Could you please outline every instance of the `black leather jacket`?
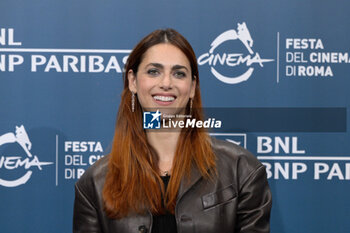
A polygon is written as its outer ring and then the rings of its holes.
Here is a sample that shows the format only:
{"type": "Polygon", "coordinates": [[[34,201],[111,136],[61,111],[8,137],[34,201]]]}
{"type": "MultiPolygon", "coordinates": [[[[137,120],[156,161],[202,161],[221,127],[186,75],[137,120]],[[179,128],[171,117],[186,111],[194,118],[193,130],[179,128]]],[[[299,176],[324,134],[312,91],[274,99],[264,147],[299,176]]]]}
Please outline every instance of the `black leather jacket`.
{"type": "MultiPolygon", "coordinates": [[[[235,232],[246,233],[265,233],[270,231],[269,223],[271,204],[271,195],[266,176],[265,167],[250,153],[246,150],[229,142],[213,139],[213,149],[217,157],[217,167],[218,175],[213,182],[203,178],[197,169],[193,168],[190,182],[181,181],[175,212],[178,233],[231,233],[235,232]]],[[[152,224],[152,214],[149,212],[142,215],[131,216],[117,220],[108,218],[103,211],[102,190],[108,165],[108,155],[98,161],[88,169],[76,184],[74,209],[73,232],[97,232],[112,233],[151,232],[152,224]]]]}

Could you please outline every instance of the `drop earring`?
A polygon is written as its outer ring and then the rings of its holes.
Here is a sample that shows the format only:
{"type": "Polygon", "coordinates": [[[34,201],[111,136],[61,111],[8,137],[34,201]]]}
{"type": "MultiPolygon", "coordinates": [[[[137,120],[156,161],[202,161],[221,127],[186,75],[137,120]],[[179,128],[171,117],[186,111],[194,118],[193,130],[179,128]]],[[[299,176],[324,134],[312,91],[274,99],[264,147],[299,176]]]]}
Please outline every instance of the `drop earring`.
{"type": "Polygon", "coordinates": [[[190,98],[190,111],[189,115],[191,116],[192,114],[192,110],[193,100],[194,99],[190,98]]]}
{"type": "Polygon", "coordinates": [[[135,110],[135,94],[136,93],[132,92],[131,104],[132,112],[136,111],[135,110]]]}

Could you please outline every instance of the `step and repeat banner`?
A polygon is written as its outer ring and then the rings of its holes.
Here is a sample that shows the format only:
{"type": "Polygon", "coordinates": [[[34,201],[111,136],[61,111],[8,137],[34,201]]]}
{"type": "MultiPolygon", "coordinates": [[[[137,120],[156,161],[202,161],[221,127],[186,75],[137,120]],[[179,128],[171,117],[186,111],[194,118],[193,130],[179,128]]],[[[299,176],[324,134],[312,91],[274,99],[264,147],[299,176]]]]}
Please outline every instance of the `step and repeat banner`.
{"type": "Polygon", "coordinates": [[[89,166],[110,152],[116,116],[120,100],[123,67],[131,50],[141,38],[157,28],[174,28],[187,38],[195,50],[198,60],[203,101],[209,115],[222,122],[222,126],[211,130],[212,136],[238,144],[253,152],[265,166],[273,197],[271,233],[350,233],[350,151],[349,118],[350,96],[349,16],[350,5],[348,1],[293,0],[289,1],[268,0],[178,1],[98,1],[94,0],[56,1],[33,0],[29,1],[1,0],[0,7],[0,233],[71,233],[74,195],[74,184],[89,166]]]}

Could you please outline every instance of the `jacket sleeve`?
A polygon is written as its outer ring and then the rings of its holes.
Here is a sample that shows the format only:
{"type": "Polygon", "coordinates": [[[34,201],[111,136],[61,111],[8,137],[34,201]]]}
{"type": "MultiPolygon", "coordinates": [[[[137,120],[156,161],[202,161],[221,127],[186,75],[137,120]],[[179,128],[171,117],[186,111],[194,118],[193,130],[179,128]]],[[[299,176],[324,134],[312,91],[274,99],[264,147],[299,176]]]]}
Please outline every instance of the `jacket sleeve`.
{"type": "Polygon", "coordinates": [[[240,189],[238,199],[238,207],[237,211],[238,223],[237,230],[241,233],[266,233],[270,232],[270,212],[272,204],[272,199],[270,189],[267,181],[265,168],[262,164],[248,176],[243,183],[240,189]]]}
{"type": "Polygon", "coordinates": [[[83,189],[80,187],[78,182],[75,186],[75,199],[74,203],[73,224],[73,233],[101,233],[102,231],[100,227],[100,225],[96,208],[94,204],[86,193],[84,193],[83,189]]]}

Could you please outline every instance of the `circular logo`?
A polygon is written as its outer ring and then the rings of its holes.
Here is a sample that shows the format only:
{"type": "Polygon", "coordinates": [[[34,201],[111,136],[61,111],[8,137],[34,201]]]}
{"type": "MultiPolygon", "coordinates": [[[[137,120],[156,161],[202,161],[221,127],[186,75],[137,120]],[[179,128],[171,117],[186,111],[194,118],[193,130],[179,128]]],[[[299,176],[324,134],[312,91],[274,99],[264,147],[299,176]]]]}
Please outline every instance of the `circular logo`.
{"type": "Polygon", "coordinates": [[[198,59],[198,64],[201,65],[208,63],[210,67],[211,72],[216,78],[225,83],[230,84],[237,84],[242,82],[248,80],[254,71],[254,67],[251,67],[253,63],[258,63],[262,68],[264,62],[268,62],[275,61],[272,59],[262,59],[258,53],[253,51],[253,40],[247,27],[245,21],[241,24],[238,23],[237,29],[228,30],[222,33],[217,37],[214,40],[211,44],[211,47],[208,53],[202,54],[198,59]],[[248,51],[247,55],[240,53],[222,53],[224,54],[215,53],[215,49],[220,45],[228,41],[232,41],[233,40],[237,40],[241,42],[248,51]],[[230,76],[224,75],[217,71],[218,70],[214,67],[218,64],[225,65],[232,67],[246,64],[247,69],[242,73],[234,76],[230,76]]]}
{"type": "Polygon", "coordinates": [[[24,184],[31,178],[32,171],[27,169],[29,169],[35,165],[39,170],[42,170],[41,166],[53,164],[52,162],[40,162],[37,157],[32,155],[30,151],[32,146],[28,136],[25,129],[23,125],[19,127],[17,125],[15,134],[11,132],[4,134],[0,136],[0,146],[8,144],[14,144],[19,147],[25,152],[26,156],[25,158],[21,158],[24,156],[8,156],[0,155],[0,169],[11,170],[17,169],[23,167],[26,171],[24,175],[16,179],[12,180],[8,180],[0,178],[0,185],[7,187],[15,187],[24,184]]]}

